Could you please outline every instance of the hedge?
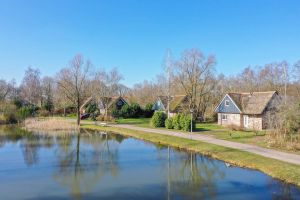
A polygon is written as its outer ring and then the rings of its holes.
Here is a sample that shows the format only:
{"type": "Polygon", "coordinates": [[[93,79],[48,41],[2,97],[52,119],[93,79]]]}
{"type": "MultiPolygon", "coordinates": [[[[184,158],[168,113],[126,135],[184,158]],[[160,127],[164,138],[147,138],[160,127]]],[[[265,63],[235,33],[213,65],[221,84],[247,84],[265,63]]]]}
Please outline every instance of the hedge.
{"type": "Polygon", "coordinates": [[[161,112],[157,111],[159,112],[155,112],[152,117],[151,120],[151,125],[154,127],[164,127],[165,125],[165,121],[167,117],[165,113],[163,112],[161,112]]]}

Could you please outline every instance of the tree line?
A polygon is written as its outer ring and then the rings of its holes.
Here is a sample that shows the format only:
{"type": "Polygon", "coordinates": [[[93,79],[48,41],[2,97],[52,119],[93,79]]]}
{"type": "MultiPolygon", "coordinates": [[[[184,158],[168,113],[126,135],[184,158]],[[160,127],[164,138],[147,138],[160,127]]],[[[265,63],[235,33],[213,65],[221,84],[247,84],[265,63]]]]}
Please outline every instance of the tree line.
{"type": "MultiPolygon", "coordinates": [[[[193,110],[195,119],[202,121],[213,120],[215,119],[214,109],[226,92],[247,92],[276,90],[282,95],[284,100],[289,102],[288,105],[298,107],[300,102],[300,60],[293,64],[284,61],[268,63],[262,66],[247,66],[239,73],[235,75],[226,76],[222,74],[218,74],[215,69],[217,62],[216,58],[212,55],[206,55],[197,49],[188,49],[183,52],[179,58],[172,58],[169,51],[167,52],[163,62],[163,72],[157,76],[155,80],[145,80],[137,84],[130,88],[122,84],[123,77],[119,71],[115,68],[109,71],[102,69],[97,69],[90,60],[86,60],[82,55],[77,55],[72,58],[69,63],[54,76],[41,76],[40,70],[35,68],[29,67],[26,71],[20,85],[16,85],[15,81],[0,80],[0,90],[1,114],[7,112],[7,106],[13,104],[15,108],[21,117],[34,114],[38,109],[40,114],[61,114],[69,111],[68,108],[77,114],[77,123],[80,124],[80,107],[90,97],[97,99],[114,96],[126,96],[130,102],[138,103],[139,105],[144,106],[155,101],[158,95],[164,95],[169,96],[181,94],[187,95],[189,100],[189,110],[193,110]]],[[[109,102],[102,101],[104,104],[109,102]]]]}

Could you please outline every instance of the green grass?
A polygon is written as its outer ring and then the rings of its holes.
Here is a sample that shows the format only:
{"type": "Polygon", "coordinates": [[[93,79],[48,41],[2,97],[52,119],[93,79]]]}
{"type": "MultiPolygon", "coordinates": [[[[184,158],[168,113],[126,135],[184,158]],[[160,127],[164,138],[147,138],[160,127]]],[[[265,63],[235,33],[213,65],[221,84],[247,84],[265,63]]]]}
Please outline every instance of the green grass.
{"type": "MultiPolygon", "coordinates": [[[[253,143],[253,139],[258,137],[260,136],[264,136],[265,134],[264,132],[242,131],[234,131],[227,128],[221,126],[215,123],[197,123],[196,125],[196,129],[194,132],[201,134],[205,134],[214,136],[216,138],[226,140],[234,141],[244,143],[253,143]]],[[[126,119],[118,119],[117,118],[116,123],[121,124],[127,124],[134,125],[140,127],[153,128],[155,128],[150,125],[150,118],[130,118],[126,119]]],[[[181,130],[169,129],[170,130],[178,132],[182,132],[181,130]]],[[[163,127],[159,128],[156,129],[167,129],[163,127]]]]}
{"type": "Polygon", "coordinates": [[[104,131],[109,132],[114,132],[128,136],[129,136],[163,145],[167,145],[178,148],[197,152],[232,164],[237,166],[250,168],[259,170],[273,177],[284,181],[290,183],[300,186],[300,167],[297,165],[287,163],[277,160],[268,158],[254,154],[234,149],[206,143],[198,141],[170,136],[157,134],[153,134],[145,132],[113,127],[103,127],[92,125],[83,124],[81,127],[91,129],[104,131]]]}
{"type": "Polygon", "coordinates": [[[221,130],[225,130],[225,128],[217,124],[213,123],[197,123],[196,126],[196,131],[208,131],[221,130]]]}
{"type": "Polygon", "coordinates": [[[116,122],[118,124],[128,124],[144,127],[150,127],[150,120],[152,119],[148,118],[130,118],[126,119],[120,118],[121,119],[117,119],[116,122]]]}

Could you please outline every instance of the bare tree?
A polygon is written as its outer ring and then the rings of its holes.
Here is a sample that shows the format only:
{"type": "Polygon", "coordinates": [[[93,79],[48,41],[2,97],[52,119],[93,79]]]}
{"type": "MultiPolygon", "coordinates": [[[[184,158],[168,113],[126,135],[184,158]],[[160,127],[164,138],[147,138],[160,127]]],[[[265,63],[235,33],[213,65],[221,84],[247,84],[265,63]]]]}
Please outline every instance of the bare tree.
{"type": "Polygon", "coordinates": [[[52,111],[54,107],[54,96],[55,82],[53,78],[48,76],[45,76],[42,80],[41,89],[42,87],[42,105],[48,112],[52,112],[52,111]]]}
{"type": "Polygon", "coordinates": [[[107,111],[108,105],[112,96],[117,95],[121,96],[124,91],[121,90],[125,89],[120,85],[120,82],[123,78],[116,68],[115,68],[108,72],[104,70],[99,70],[99,71],[95,73],[95,76],[93,82],[93,90],[96,98],[101,102],[102,106],[105,110],[105,115],[107,115],[107,111]]]}
{"type": "Polygon", "coordinates": [[[12,90],[12,88],[13,86],[9,83],[4,80],[0,80],[0,101],[4,101],[12,90]]]}
{"type": "Polygon", "coordinates": [[[30,67],[27,67],[29,68],[25,71],[25,75],[22,81],[21,88],[20,86],[21,92],[21,97],[25,100],[29,102],[30,104],[39,105],[40,105],[41,101],[41,86],[40,73],[39,69],[34,69],[30,67]]]}
{"type": "Polygon", "coordinates": [[[196,49],[191,49],[185,51],[182,55],[181,59],[175,63],[175,75],[177,80],[180,84],[184,90],[185,94],[189,97],[189,108],[194,111],[196,117],[204,117],[204,112],[201,108],[203,103],[207,102],[205,99],[207,94],[209,96],[213,86],[211,84],[213,77],[212,72],[214,68],[213,68],[216,62],[214,56],[205,57],[203,53],[196,49]]]}
{"type": "Polygon", "coordinates": [[[79,127],[80,123],[80,107],[81,105],[85,100],[87,98],[91,95],[90,86],[91,69],[92,65],[90,61],[84,61],[84,57],[80,55],[76,55],[70,62],[68,66],[60,71],[58,75],[57,80],[58,85],[63,92],[66,97],[76,106],[77,120],[77,124],[79,127]]]}

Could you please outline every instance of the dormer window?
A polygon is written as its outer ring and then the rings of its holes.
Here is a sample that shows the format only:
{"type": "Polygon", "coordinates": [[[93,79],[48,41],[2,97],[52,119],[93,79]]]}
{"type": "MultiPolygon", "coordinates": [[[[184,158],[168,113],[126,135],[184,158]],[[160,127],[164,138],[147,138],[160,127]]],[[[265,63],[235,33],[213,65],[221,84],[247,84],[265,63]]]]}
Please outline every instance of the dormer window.
{"type": "Polygon", "coordinates": [[[229,100],[225,100],[225,106],[229,106],[230,103],[229,100]]]}

